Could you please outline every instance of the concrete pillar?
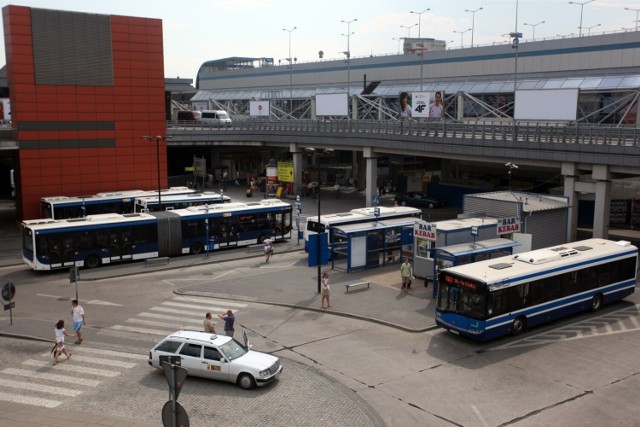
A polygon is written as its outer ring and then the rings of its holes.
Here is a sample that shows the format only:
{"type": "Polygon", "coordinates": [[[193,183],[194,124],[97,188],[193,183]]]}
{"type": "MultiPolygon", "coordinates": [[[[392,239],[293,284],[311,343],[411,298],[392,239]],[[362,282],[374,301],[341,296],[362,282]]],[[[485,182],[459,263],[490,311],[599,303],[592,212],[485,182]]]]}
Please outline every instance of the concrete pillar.
{"type": "Polygon", "coordinates": [[[302,184],[302,171],[304,167],[303,163],[302,152],[299,146],[295,143],[291,143],[289,149],[293,159],[294,170],[293,195],[301,194],[299,192],[300,187],[302,184]]]}
{"type": "Polygon", "coordinates": [[[593,165],[592,177],[596,181],[595,204],[594,214],[593,237],[608,238],[610,214],[610,208],[612,184],[611,177],[608,166],[604,165],[593,165]]]}
{"type": "Polygon", "coordinates": [[[457,120],[462,120],[464,117],[464,95],[460,92],[457,96],[457,120]]]}
{"type": "Polygon", "coordinates": [[[316,120],[317,119],[316,112],[316,100],[315,96],[311,98],[310,107],[310,116],[312,120],[316,120]]]}
{"type": "Polygon", "coordinates": [[[357,120],[358,118],[358,100],[357,96],[352,96],[351,99],[351,119],[353,120],[357,120]]]}
{"type": "Polygon", "coordinates": [[[365,198],[366,206],[368,207],[372,206],[372,199],[373,195],[377,194],[377,154],[369,147],[365,147],[363,151],[363,156],[366,161],[366,185],[365,198]]]}
{"type": "Polygon", "coordinates": [[[564,196],[568,198],[569,208],[567,222],[567,241],[570,242],[575,241],[577,237],[577,228],[578,212],[579,196],[575,189],[577,178],[577,174],[576,165],[573,163],[563,163],[562,165],[561,172],[564,177],[564,196]]]}
{"type": "Polygon", "coordinates": [[[358,179],[359,172],[358,157],[359,152],[354,150],[353,152],[352,150],[352,165],[351,178],[357,181],[358,179]]]}

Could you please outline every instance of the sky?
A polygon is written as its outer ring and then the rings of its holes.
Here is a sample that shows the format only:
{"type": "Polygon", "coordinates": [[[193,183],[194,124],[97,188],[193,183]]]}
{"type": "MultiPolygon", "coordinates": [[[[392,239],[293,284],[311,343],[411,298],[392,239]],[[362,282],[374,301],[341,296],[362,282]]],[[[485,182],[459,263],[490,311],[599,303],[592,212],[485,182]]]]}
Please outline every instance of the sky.
{"type": "MultiPolygon", "coordinates": [[[[557,38],[579,33],[581,14],[583,34],[635,30],[638,13],[627,8],[640,10],[640,0],[585,0],[570,2],[565,0],[325,0],[318,2],[299,0],[44,0],[19,1],[0,1],[2,7],[9,4],[41,8],[103,14],[156,18],[163,20],[165,77],[181,77],[195,80],[199,68],[206,61],[234,56],[273,58],[276,65],[290,55],[299,62],[317,61],[321,50],[325,60],[343,58],[345,51],[350,50],[352,57],[395,54],[401,49],[401,38],[419,36],[443,40],[451,47],[478,45],[508,42],[506,34],[515,30],[523,33],[522,43],[534,39],[557,38]],[[516,2],[519,8],[516,21],[516,2]]],[[[4,61],[4,37],[1,33],[0,56],[4,61]]]]}

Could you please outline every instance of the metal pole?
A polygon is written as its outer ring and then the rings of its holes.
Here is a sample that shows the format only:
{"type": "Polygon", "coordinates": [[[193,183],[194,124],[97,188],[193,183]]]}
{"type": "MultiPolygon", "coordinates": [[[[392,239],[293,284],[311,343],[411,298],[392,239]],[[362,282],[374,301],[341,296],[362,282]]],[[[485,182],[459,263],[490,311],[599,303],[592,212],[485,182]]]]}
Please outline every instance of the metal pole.
{"type": "Polygon", "coordinates": [[[156,136],[157,159],[157,172],[158,192],[159,206],[159,210],[162,211],[161,189],[160,168],[160,160],[159,143],[162,137],[160,136],[156,136]]]}
{"type": "Polygon", "coordinates": [[[322,261],[321,252],[321,232],[320,234],[321,226],[320,218],[321,214],[321,202],[320,183],[318,180],[318,186],[317,209],[317,228],[316,232],[317,238],[317,293],[321,293],[321,278],[322,274],[321,269],[321,259],[322,261]]]}
{"type": "MultiPolygon", "coordinates": [[[[177,403],[177,399],[175,395],[175,388],[173,393],[171,393],[172,397],[172,415],[173,427],[178,427],[177,403]]],[[[171,382],[175,387],[176,381],[176,375],[175,371],[176,365],[172,364],[171,367],[171,373],[172,371],[171,378],[171,382]]]]}

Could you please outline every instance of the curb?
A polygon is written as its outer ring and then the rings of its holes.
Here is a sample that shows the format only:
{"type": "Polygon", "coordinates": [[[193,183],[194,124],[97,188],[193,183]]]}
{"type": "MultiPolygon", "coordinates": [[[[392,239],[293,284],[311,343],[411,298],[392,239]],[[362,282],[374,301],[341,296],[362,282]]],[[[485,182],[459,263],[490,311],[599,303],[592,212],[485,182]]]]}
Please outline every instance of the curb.
{"type": "Polygon", "coordinates": [[[303,306],[279,302],[260,300],[248,297],[236,296],[231,296],[227,294],[221,294],[209,292],[189,291],[182,291],[178,289],[173,291],[177,295],[193,296],[206,297],[236,301],[250,302],[255,303],[292,308],[329,314],[366,321],[412,333],[420,333],[434,330],[439,328],[435,323],[423,328],[410,328],[373,317],[338,311],[330,311],[324,310],[314,307],[303,306]]]}

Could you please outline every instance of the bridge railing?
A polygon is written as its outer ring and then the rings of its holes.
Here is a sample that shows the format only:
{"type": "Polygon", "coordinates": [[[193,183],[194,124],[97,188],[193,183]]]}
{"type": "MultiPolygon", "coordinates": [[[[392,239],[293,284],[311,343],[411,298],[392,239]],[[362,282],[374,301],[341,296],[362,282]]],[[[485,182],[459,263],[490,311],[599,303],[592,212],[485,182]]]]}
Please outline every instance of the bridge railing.
{"type": "Polygon", "coordinates": [[[337,133],[354,134],[381,134],[430,138],[449,138],[547,143],[605,145],[635,147],[640,146],[640,133],[638,128],[550,123],[534,123],[476,122],[470,123],[446,121],[411,120],[399,121],[386,120],[382,121],[368,120],[278,120],[248,119],[246,120],[235,120],[232,126],[227,127],[201,123],[167,122],[167,128],[192,131],[247,132],[337,133]]]}

